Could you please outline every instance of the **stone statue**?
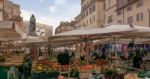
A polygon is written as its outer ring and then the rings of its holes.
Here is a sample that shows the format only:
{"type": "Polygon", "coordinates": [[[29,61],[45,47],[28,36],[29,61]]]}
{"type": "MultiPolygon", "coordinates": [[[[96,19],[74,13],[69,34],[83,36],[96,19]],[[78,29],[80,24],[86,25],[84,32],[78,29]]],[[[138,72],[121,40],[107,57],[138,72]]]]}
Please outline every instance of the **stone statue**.
{"type": "Polygon", "coordinates": [[[30,23],[28,35],[31,36],[37,36],[36,31],[35,33],[36,29],[36,20],[33,14],[32,15],[30,19],[30,23]]]}

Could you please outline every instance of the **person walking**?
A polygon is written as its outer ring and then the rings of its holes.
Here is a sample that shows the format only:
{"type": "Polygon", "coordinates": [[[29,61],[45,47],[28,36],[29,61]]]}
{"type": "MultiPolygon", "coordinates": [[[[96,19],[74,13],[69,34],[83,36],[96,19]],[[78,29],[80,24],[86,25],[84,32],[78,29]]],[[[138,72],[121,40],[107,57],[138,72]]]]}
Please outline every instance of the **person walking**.
{"type": "Polygon", "coordinates": [[[23,63],[20,67],[19,65],[18,72],[19,79],[23,79],[24,77],[24,66],[23,63]]]}
{"type": "Polygon", "coordinates": [[[24,72],[23,70],[24,74],[24,78],[27,79],[31,79],[32,66],[31,56],[29,55],[27,55],[24,60],[24,67],[23,68],[24,72]]]}
{"type": "Polygon", "coordinates": [[[136,54],[133,58],[133,67],[139,69],[140,69],[143,62],[142,58],[139,54],[139,52],[136,52],[136,54]]]}
{"type": "Polygon", "coordinates": [[[16,72],[16,68],[13,66],[11,67],[10,68],[8,72],[7,71],[8,76],[7,79],[18,79],[16,72]]]}

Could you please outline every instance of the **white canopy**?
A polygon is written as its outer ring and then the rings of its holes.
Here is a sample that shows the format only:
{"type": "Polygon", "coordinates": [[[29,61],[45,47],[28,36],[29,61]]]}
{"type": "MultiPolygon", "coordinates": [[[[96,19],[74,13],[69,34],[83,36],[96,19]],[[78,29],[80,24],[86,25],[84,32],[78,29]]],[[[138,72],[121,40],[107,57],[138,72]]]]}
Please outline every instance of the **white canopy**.
{"type": "Polygon", "coordinates": [[[131,38],[132,36],[132,38],[136,37],[137,38],[139,36],[147,36],[142,34],[150,33],[150,28],[148,27],[140,26],[124,25],[117,24],[113,24],[111,25],[107,25],[103,28],[99,28],[85,29],[78,29],[66,32],[65,32],[58,34],[55,35],[50,37],[49,40],[50,43],[55,43],[53,42],[58,43],[62,42],[64,43],[71,42],[75,41],[73,42],[77,42],[81,41],[79,42],[86,40],[100,39],[109,38],[115,35],[115,37],[119,37],[118,36],[121,38],[128,38],[126,37],[131,38]]]}
{"type": "MultiPolygon", "coordinates": [[[[92,35],[99,34],[112,33],[119,32],[132,31],[136,29],[134,28],[133,28],[129,25],[109,25],[103,28],[98,28],[84,29],[79,29],[66,32],[65,32],[58,34],[57,34],[52,37],[63,36],[71,36],[86,35],[92,35]]],[[[141,28],[137,26],[136,25],[137,29],[141,29],[141,28]]],[[[148,28],[144,28],[142,29],[146,29],[148,28]]]]}

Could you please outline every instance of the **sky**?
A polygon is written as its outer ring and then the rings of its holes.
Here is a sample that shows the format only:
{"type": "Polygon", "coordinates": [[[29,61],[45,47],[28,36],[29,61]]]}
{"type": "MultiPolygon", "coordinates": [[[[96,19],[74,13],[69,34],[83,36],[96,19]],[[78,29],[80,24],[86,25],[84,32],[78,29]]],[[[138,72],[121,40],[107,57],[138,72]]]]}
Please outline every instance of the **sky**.
{"type": "Polygon", "coordinates": [[[37,22],[53,26],[54,30],[60,23],[60,21],[70,21],[74,19],[80,12],[80,0],[11,0],[11,1],[20,5],[21,11],[21,15],[25,21],[29,21],[29,20],[31,16],[31,14],[34,14],[37,20],[37,22]]]}

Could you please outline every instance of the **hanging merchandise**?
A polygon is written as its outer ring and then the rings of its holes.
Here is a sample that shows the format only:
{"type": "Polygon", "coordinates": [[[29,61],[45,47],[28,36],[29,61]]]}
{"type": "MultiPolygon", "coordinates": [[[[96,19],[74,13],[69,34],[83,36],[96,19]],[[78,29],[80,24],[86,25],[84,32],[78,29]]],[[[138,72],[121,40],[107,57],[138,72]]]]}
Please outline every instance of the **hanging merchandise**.
{"type": "Polygon", "coordinates": [[[123,44],[122,47],[122,51],[124,55],[124,56],[127,60],[128,56],[128,44],[123,44]]]}
{"type": "Polygon", "coordinates": [[[122,45],[120,44],[116,44],[116,51],[121,52],[122,48],[122,45]]]}
{"type": "Polygon", "coordinates": [[[24,49],[27,50],[23,53],[27,54],[30,54],[30,49],[28,48],[24,49]]]}
{"type": "Polygon", "coordinates": [[[128,45],[126,44],[122,44],[122,49],[123,51],[127,51],[128,49],[128,45]]]}
{"type": "Polygon", "coordinates": [[[105,53],[106,56],[109,54],[111,46],[110,48],[110,44],[104,44],[102,51],[104,53],[105,53]]]}
{"type": "Polygon", "coordinates": [[[113,44],[111,44],[111,52],[115,52],[115,45],[113,44]]]}

